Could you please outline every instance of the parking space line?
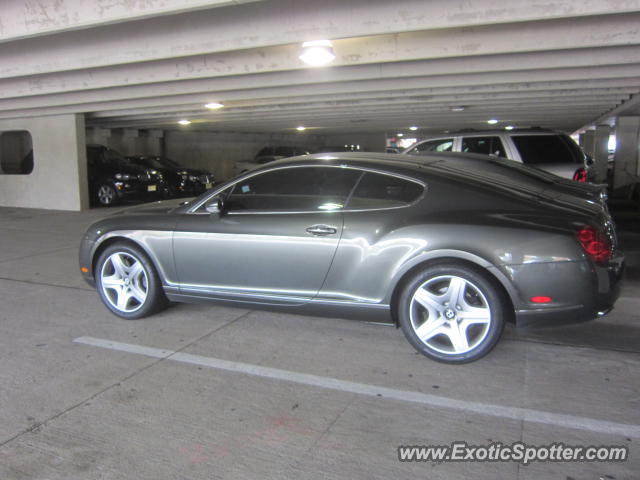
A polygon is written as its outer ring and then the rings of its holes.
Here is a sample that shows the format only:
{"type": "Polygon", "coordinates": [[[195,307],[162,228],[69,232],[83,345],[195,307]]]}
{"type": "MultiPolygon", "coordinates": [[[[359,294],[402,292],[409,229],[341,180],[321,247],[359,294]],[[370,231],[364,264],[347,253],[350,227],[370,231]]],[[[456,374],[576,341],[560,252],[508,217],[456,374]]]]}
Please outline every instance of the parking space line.
{"type": "Polygon", "coordinates": [[[441,396],[347,381],[334,378],[296,372],[257,365],[214,358],[133,344],[124,343],[86,336],[73,339],[76,343],[163,359],[277,380],[285,381],[322,388],[375,397],[382,397],[405,402],[474,413],[494,417],[588,431],[613,435],[640,438],[640,425],[617,423],[590,418],[556,413],[539,410],[460,400],[441,396]]]}

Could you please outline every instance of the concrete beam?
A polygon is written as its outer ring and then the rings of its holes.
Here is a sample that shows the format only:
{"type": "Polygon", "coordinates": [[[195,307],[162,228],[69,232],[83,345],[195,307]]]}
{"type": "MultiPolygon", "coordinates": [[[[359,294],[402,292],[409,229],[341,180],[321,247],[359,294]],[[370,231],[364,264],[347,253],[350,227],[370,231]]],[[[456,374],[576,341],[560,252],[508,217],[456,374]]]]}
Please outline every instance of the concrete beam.
{"type": "MultiPolygon", "coordinates": [[[[539,90],[533,89],[521,92],[475,93],[450,94],[439,89],[414,89],[394,92],[394,97],[390,100],[388,91],[359,92],[355,90],[348,93],[332,95],[293,95],[289,97],[263,98],[244,98],[226,103],[227,107],[219,114],[228,112],[232,109],[262,106],[278,106],[302,104],[316,104],[322,102],[326,104],[344,101],[361,101],[374,100],[386,102],[415,102],[446,103],[450,105],[462,105],[467,106],[509,100],[530,103],[555,99],[556,102],[569,103],[574,100],[597,98],[619,103],[636,91],[626,88],[602,89],[566,90],[539,90]]],[[[174,98],[170,101],[164,101],[157,105],[146,107],[131,105],[132,108],[110,110],[106,109],[87,115],[91,119],[115,117],[119,116],[190,112],[202,113],[203,99],[199,97],[197,102],[192,102],[193,96],[185,96],[188,98],[174,98]],[[184,103],[175,103],[184,99],[184,103]]]]}
{"type": "MultiPolygon", "coordinates": [[[[431,1],[429,6],[420,1],[406,2],[401,5],[382,5],[378,2],[358,2],[351,0],[349,6],[339,1],[324,2],[319,7],[316,2],[298,0],[294,4],[282,2],[280,6],[254,5],[241,9],[216,11],[216,31],[222,35],[237,34],[238,24],[228,29],[221,28],[238,22],[247,29],[256,25],[241,21],[249,14],[274,22],[285,18],[288,24],[297,26],[296,32],[344,38],[349,30],[356,29],[360,34],[385,33],[400,28],[408,29],[445,28],[460,26],[552,19],[573,16],[601,15],[611,13],[611,2],[594,0],[584,1],[571,0],[559,1],[547,1],[544,5],[532,4],[525,1],[512,1],[506,5],[498,1],[480,1],[470,4],[459,1],[431,1]],[[358,9],[358,15],[345,15],[354,11],[358,9]]],[[[113,1],[107,4],[100,0],[40,0],[36,3],[19,0],[4,0],[2,6],[3,16],[15,20],[3,25],[0,42],[56,33],[196,11],[203,15],[202,10],[262,0],[146,0],[142,2],[113,1]]],[[[616,13],[635,12],[640,6],[636,0],[614,5],[616,13]]],[[[255,36],[272,38],[279,33],[260,29],[254,31],[255,36]]],[[[294,32],[286,31],[279,34],[286,35],[284,43],[293,41],[294,32]]]]}
{"type": "MultiPolygon", "coordinates": [[[[257,51],[235,52],[167,60],[54,73],[42,74],[35,77],[0,78],[0,98],[30,96],[144,84],[237,76],[250,76],[237,81],[248,82],[253,74],[290,70],[301,70],[305,68],[290,51],[291,47],[276,47],[257,51]]],[[[479,55],[478,51],[471,55],[454,58],[430,58],[424,61],[425,51],[412,49],[401,49],[385,52],[376,48],[357,49],[358,41],[354,40],[350,49],[342,54],[334,66],[351,67],[363,64],[394,61],[409,64],[421,59],[425,68],[430,75],[475,73],[482,72],[501,72],[537,69],[550,70],[583,67],[587,68],[640,64],[640,50],[635,46],[625,46],[579,49],[568,51],[551,51],[479,55]]],[[[388,46],[389,38],[381,43],[388,46]]]]}
{"type": "Polygon", "coordinates": [[[263,0],[146,0],[142,2],[115,1],[108,3],[98,0],[40,0],[36,2],[25,2],[21,0],[4,0],[2,6],[3,17],[13,20],[2,25],[0,32],[0,43],[4,42],[65,32],[168,15],[172,15],[192,11],[259,1],[263,0]]]}
{"type": "Polygon", "coordinates": [[[400,4],[379,1],[301,0],[294,2],[278,1],[244,5],[232,8],[200,11],[175,17],[159,17],[141,21],[71,32],[44,38],[34,38],[14,43],[0,72],[1,77],[38,74],[53,71],[64,71],[103,66],[109,64],[136,63],[163,59],[292,44],[296,50],[304,40],[320,38],[342,39],[433,30],[430,38],[434,43],[427,56],[445,57],[443,49],[465,55],[481,49],[496,53],[510,49],[525,51],[518,45],[536,46],[557,43],[563,48],[637,43],[635,12],[640,11],[640,2],[636,0],[614,5],[607,1],[549,1],[544,4],[533,4],[527,0],[515,0],[507,4],[496,0],[487,0],[471,3],[461,0],[408,0],[400,4]],[[463,38],[452,43],[449,37],[455,29],[463,38]],[[504,34],[509,35],[510,41],[504,42],[504,34]],[[482,35],[482,43],[477,40],[477,35],[482,35]],[[542,25],[539,20],[550,20],[542,25]]]}
{"type": "MultiPolygon", "coordinates": [[[[50,38],[27,40],[13,44],[3,55],[5,61],[0,67],[0,78],[4,78],[144,62],[182,57],[170,70],[176,77],[196,69],[219,70],[231,74],[286,70],[306,67],[298,58],[299,42],[276,46],[261,45],[257,50],[230,46],[222,52],[211,47],[218,37],[210,34],[216,29],[211,25],[202,25],[206,38],[196,39],[197,31],[173,19],[162,19],[169,23],[163,28],[150,29],[135,25],[118,25],[105,29],[75,32],[50,38]],[[184,57],[208,55],[215,52],[219,55],[209,59],[193,58],[185,61],[184,57]]],[[[342,65],[436,58],[463,57],[517,52],[543,51],[634,45],[640,44],[640,32],[636,27],[640,20],[640,12],[623,15],[561,19],[542,23],[534,22],[406,32],[364,37],[351,36],[333,41],[338,61],[336,65],[342,65]]]]}
{"type": "MultiPolygon", "coordinates": [[[[210,99],[224,99],[222,92],[252,89],[260,90],[273,87],[292,88],[299,87],[307,89],[309,94],[314,94],[315,87],[339,93],[346,83],[361,82],[362,88],[383,89],[381,80],[389,80],[385,83],[393,86],[391,91],[414,88],[475,87],[543,82],[583,82],[587,85],[590,80],[609,79],[613,82],[626,79],[637,79],[640,75],[640,64],[543,70],[506,71],[497,75],[491,71],[467,74],[448,74],[431,76],[428,63],[408,62],[394,65],[365,65],[324,70],[302,70],[290,72],[279,72],[235,78],[224,78],[206,79],[92,90],[87,92],[70,92],[49,96],[35,96],[0,100],[0,111],[87,104],[96,102],[119,101],[148,98],[155,99],[165,96],[174,96],[205,92],[210,99]],[[322,84],[329,86],[317,87],[322,84]]],[[[92,111],[83,107],[80,111],[92,111]]]]}

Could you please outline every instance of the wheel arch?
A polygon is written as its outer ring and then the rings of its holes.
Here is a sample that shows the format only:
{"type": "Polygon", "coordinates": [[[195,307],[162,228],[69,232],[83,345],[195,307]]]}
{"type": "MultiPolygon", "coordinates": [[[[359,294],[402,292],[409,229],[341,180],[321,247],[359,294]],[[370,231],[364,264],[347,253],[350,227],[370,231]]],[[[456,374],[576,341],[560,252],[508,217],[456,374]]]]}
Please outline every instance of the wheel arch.
{"type": "Polygon", "coordinates": [[[91,256],[91,273],[95,279],[96,273],[96,264],[102,252],[112,245],[118,243],[123,243],[138,248],[144,252],[151,262],[157,271],[161,276],[161,280],[163,280],[160,268],[153,254],[141,243],[123,234],[114,233],[104,235],[100,241],[95,243],[96,245],[91,256]]]}
{"type": "Polygon", "coordinates": [[[436,255],[431,255],[417,259],[404,269],[394,282],[389,304],[391,316],[395,325],[399,328],[399,322],[397,314],[398,301],[401,293],[408,280],[418,272],[423,269],[441,264],[451,264],[463,266],[471,269],[484,277],[494,285],[503,296],[507,304],[508,314],[506,320],[510,323],[515,323],[515,306],[518,296],[517,292],[506,276],[499,271],[494,265],[482,258],[466,252],[446,251],[436,255]]]}

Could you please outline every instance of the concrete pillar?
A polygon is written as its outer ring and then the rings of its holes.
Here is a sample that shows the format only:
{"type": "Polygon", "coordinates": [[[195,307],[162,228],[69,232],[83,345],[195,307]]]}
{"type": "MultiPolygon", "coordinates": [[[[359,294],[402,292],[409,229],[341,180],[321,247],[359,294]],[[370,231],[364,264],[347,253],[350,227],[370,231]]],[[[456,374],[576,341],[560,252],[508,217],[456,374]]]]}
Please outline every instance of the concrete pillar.
{"type": "Polygon", "coordinates": [[[614,169],[614,190],[640,181],[640,167],[638,163],[640,144],[640,117],[618,117],[616,120],[616,147],[614,169]]]}
{"type": "Polygon", "coordinates": [[[594,146],[595,138],[595,130],[588,130],[584,132],[582,148],[584,152],[588,155],[593,158],[594,156],[595,144],[594,146]]]}
{"type": "Polygon", "coordinates": [[[595,174],[595,179],[596,183],[605,183],[607,179],[608,157],[608,144],[611,128],[607,125],[598,125],[595,130],[594,140],[593,144],[594,148],[593,158],[594,160],[593,170],[595,174]]]}
{"type": "Polygon", "coordinates": [[[0,120],[0,131],[28,131],[31,136],[33,151],[33,171],[27,175],[0,175],[0,206],[22,207],[67,210],[81,210],[89,207],[84,116],[79,114],[62,115],[0,120]]]}
{"type": "Polygon", "coordinates": [[[584,132],[578,135],[578,144],[584,151],[585,140],[585,136],[584,132]]]}

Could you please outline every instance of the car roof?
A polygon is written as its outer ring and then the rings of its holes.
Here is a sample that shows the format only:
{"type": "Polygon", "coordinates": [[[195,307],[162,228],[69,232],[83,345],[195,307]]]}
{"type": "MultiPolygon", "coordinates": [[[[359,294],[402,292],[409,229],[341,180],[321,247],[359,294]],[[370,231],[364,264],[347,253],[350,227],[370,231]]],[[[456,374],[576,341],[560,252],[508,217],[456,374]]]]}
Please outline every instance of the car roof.
{"type": "Polygon", "coordinates": [[[494,135],[515,135],[519,134],[542,135],[566,135],[565,132],[536,127],[532,127],[530,128],[516,128],[509,130],[503,129],[464,129],[423,135],[416,143],[420,143],[425,140],[458,136],[494,135]]]}

